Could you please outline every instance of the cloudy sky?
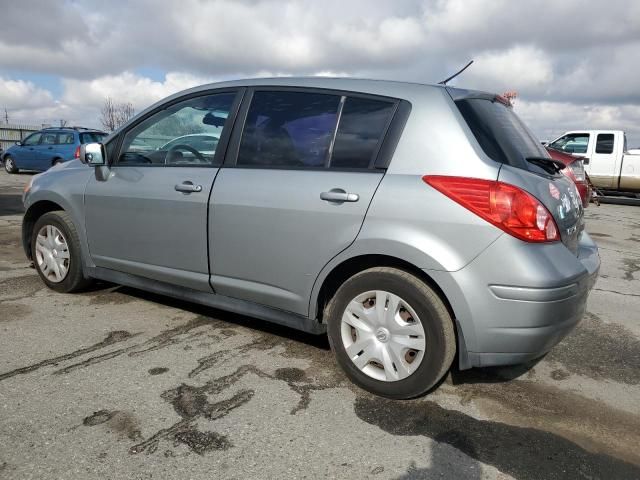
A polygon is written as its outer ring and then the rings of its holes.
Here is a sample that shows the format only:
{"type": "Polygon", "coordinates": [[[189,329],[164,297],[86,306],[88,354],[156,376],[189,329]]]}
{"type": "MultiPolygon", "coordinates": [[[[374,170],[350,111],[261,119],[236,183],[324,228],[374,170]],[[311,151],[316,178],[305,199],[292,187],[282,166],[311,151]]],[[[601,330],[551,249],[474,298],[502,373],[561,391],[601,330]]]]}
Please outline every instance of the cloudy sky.
{"type": "Polygon", "coordinates": [[[475,64],[452,84],[497,92],[517,90],[516,110],[542,139],[549,139],[571,128],[611,128],[627,130],[631,146],[640,146],[640,0],[579,1],[443,0],[81,0],[3,1],[0,29],[0,113],[7,109],[11,122],[56,123],[62,118],[72,123],[99,127],[99,109],[106,96],[132,103],[137,111],[172,93],[194,85],[231,78],[283,75],[324,75],[381,78],[436,83],[474,58],[475,64]]]}

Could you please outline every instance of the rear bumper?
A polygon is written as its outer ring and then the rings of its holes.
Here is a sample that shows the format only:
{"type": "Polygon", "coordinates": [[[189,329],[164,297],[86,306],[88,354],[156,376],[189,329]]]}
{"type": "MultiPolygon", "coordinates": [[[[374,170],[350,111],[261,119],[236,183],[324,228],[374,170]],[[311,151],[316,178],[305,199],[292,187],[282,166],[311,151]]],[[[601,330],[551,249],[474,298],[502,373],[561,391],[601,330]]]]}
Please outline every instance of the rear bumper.
{"type": "Polygon", "coordinates": [[[458,326],[460,368],[517,364],[542,356],[565,337],[580,321],[585,311],[587,298],[596,281],[600,265],[597,246],[585,232],[581,239],[577,257],[561,244],[533,245],[524,243],[504,235],[470,264],[458,272],[436,273],[433,278],[440,284],[452,305],[458,326]]]}

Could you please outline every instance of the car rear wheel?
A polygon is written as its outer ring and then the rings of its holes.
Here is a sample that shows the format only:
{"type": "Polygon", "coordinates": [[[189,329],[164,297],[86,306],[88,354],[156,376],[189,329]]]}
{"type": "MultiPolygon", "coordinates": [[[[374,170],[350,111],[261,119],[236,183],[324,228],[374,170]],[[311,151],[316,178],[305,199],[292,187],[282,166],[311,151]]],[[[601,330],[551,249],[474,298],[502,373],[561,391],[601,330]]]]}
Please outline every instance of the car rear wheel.
{"type": "Polygon", "coordinates": [[[354,383],[371,392],[388,398],[403,399],[412,398],[424,394],[441,380],[452,364],[455,353],[455,336],[452,319],[440,297],[424,282],[410,273],[395,268],[379,267],[366,270],[348,279],[338,290],[327,306],[325,313],[330,343],[340,366],[354,383]]]}
{"type": "Polygon", "coordinates": [[[8,173],[13,174],[18,172],[18,169],[13,158],[11,156],[7,155],[4,160],[4,167],[7,172],[8,173]]]}
{"type": "Polygon", "coordinates": [[[64,293],[68,293],[81,290],[92,282],[83,275],[82,260],[78,235],[69,215],[63,211],[53,211],[44,214],[36,221],[33,231],[31,243],[32,256],[37,272],[46,285],[53,290],[64,293]]]}

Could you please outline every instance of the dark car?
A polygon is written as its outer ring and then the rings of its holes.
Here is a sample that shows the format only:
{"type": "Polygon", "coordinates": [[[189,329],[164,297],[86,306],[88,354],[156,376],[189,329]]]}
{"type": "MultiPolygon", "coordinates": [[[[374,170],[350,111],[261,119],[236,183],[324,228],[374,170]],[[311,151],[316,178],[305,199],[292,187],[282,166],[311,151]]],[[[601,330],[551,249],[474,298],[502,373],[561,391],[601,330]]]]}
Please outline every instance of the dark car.
{"type": "Polygon", "coordinates": [[[560,151],[549,146],[545,147],[552,159],[562,162],[566,167],[561,172],[575,183],[582,201],[583,207],[587,207],[591,199],[592,191],[587,178],[584,167],[584,157],[577,157],[567,153],[560,151]]]}
{"type": "Polygon", "coordinates": [[[80,127],[66,127],[62,128],[47,128],[34,133],[12,146],[1,154],[0,157],[4,163],[5,170],[9,173],[16,173],[20,170],[45,171],[52,166],[79,157],[80,145],[95,142],[100,142],[108,135],[104,132],[80,127]]]}

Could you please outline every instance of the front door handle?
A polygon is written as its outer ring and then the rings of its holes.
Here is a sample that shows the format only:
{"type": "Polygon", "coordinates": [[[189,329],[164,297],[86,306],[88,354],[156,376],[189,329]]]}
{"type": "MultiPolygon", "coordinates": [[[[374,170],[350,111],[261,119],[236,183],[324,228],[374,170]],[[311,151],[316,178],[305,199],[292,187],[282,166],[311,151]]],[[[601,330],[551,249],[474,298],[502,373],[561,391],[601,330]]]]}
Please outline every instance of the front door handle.
{"type": "Polygon", "coordinates": [[[348,193],[341,189],[333,189],[327,192],[323,192],[320,194],[320,198],[325,201],[332,202],[340,203],[345,202],[357,202],[359,199],[359,195],[354,193],[348,193]]]}
{"type": "Polygon", "coordinates": [[[187,193],[201,192],[202,190],[202,186],[200,185],[195,185],[191,182],[190,181],[186,181],[178,185],[177,183],[175,186],[175,190],[180,192],[187,193]]]}

